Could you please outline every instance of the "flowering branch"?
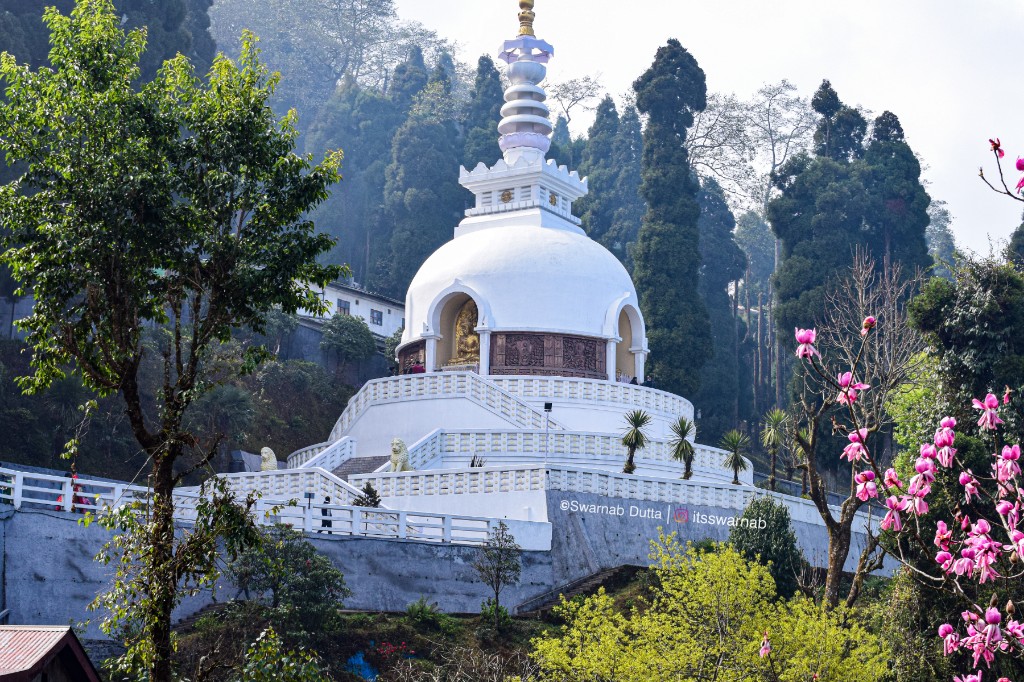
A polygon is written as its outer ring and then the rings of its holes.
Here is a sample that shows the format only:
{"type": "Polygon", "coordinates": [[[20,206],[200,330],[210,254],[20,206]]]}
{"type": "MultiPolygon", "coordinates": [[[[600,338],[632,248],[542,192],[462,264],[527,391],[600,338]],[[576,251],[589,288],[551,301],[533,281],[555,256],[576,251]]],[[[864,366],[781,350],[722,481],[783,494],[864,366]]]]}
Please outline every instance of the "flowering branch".
{"type": "MultiPolygon", "coordinates": [[[[1001,189],[992,184],[985,176],[983,168],[979,168],[979,176],[988,187],[997,193],[1008,196],[1017,201],[1024,202],[1024,197],[1019,196],[1024,188],[1024,176],[1021,177],[1016,186],[1016,194],[1009,188],[1005,180],[1002,164],[1002,159],[1005,155],[1004,151],[1001,147],[1001,143],[999,138],[989,140],[999,174],[1001,189]]],[[[1024,158],[1019,157],[1016,162],[1016,170],[1024,172],[1024,158]]]]}

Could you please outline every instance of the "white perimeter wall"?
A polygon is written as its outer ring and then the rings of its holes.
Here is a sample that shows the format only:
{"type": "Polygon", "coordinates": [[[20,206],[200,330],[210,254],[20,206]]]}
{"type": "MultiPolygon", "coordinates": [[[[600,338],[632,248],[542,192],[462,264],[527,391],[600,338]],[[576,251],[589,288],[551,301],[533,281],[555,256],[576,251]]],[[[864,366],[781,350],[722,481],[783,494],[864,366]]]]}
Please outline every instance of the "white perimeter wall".
{"type": "Polygon", "coordinates": [[[381,497],[382,504],[389,509],[472,516],[483,516],[500,519],[539,522],[548,522],[546,490],[525,491],[403,496],[381,497]]]}

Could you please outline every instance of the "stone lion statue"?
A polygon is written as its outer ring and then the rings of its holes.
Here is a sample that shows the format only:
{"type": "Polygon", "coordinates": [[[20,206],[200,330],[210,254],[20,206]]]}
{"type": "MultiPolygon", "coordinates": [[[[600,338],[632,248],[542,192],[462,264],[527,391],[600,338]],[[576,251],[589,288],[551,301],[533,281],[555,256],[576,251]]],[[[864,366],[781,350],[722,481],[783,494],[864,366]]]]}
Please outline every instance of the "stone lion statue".
{"type": "Polygon", "coordinates": [[[409,459],[408,449],[403,440],[396,438],[392,440],[391,449],[391,455],[390,460],[392,472],[403,472],[412,470],[409,459]]]}
{"type": "Polygon", "coordinates": [[[274,471],[278,470],[278,460],[273,450],[267,446],[261,449],[261,471],[274,471]]]}

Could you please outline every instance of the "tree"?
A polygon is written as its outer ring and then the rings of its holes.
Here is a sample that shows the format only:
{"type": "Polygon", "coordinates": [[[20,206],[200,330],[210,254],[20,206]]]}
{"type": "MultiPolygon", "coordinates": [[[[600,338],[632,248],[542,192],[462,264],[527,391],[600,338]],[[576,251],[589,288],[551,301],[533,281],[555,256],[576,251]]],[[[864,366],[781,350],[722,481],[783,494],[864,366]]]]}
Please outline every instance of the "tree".
{"type": "Polygon", "coordinates": [[[518,584],[521,573],[521,548],[503,521],[499,521],[497,526],[492,528],[485,543],[480,549],[478,557],[472,564],[481,580],[490,587],[494,595],[492,605],[494,628],[499,627],[501,611],[500,594],[504,588],[518,584]]]}
{"type": "Polygon", "coordinates": [[[602,242],[611,228],[616,197],[613,192],[619,169],[614,164],[614,147],[619,125],[619,118],[614,102],[610,96],[606,96],[598,106],[595,120],[589,131],[579,168],[579,175],[588,178],[589,194],[577,202],[575,207],[582,220],[582,224],[588,235],[596,241],[602,242]]]}
{"type": "Polygon", "coordinates": [[[750,465],[744,455],[749,450],[750,440],[747,435],[735,429],[726,432],[723,436],[720,443],[720,447],[728,452],[723,465],[733,470],[734,474],[733,485],[740,485],[739,473],[748,469],[750,465]]]}
{"type": "Polygon", "coordinates": [[[546,89],[550,98],[559,104],[560,118],[564,117],[566,124],[571,123],[572,111],[578,107],[588,110],[587,104],[599,97],[601,90],[600,77],[584,76],[557,83],[549,84],[546,89]]]}
{"type": "Polygon", "coordinates": [[[533,640],[534,656],[542,668],[543,679],[577,682],[591,681],[644,682],[651,680],[812,680],[816,675],[819,682],[878,681],[885,679],[887,652],[882,641],[862,625],[854,613],[828,613],[807,599],[777,600],[772,577],[767,568],[745,559],[729,545],[716,545],[705,551],[682,546],[674,535],[662,536],[652,546],[654,585],[645,607],[621,612],[602,587],[595,596],[563,602],[556,610],[565,623],[557,634],[548,634],[533,640]],[[767,631],[771,633],[771,652],[762,658],[757,649],[767,631]]]}
{"type": "Polygon", "coordinates": [[[673,459],[684,463],[684,470],[683,479],[688,480],[692,477],[692,466],[695,455],[695,451],[692,441],[696,435],[696,426],[693,421],[681,416],[670,425],[673,435],[670,440],[673,459]]]}
{"type": "Polygon", "coordinates": [[[951,227],[953,217],[947,207],[945,201],[933,201],[929,204],[928,211],[930,221],[926,231],[926,239],[929,254],[932,258],[933,264],[931,274],[948,280],[952,280],[952,271],[957,258],[957,249],[955,239],[951,227]]]}
{"type": "Polygon", "coordinates": [[[617,172],[612,191],[614,211],[609,229],[601,241],[629,270],[633,270],[632,248],[637,238],[643,217],[647,210],[646,203],[640,192],[642,169],[643,139],[639,114],[634,106],[626,106],[620,118],[613,149],[614,160],[613,165],[617,172]]]}
{"type": "MultiPolygon", "coordinates": [[[[179,580],[190,568],[179,562],[194,555],[188,539],[175,537],[173,487],[216,454],[219,437],[203,443],[185,428],[184,417],[191,404],[225,377],[206,364],[211,352],[243,324],[261,332],[266,314],[276,305],[286,312],[323,310],[323,304],[309,287],[323,285],[341,275],[341,268],[319,266],[315,260],[332,242],[303,217],[338,179],[339,155],[330,155],[318,167],[291,152],[296,138],[292,116],[278,121],[267,104],[275,83],[260,62],[250,35],[238,63],[218,57],[207,84],[196,78],[185,56],[170,60],[154,81],[136,88],[146,36],[138,30],[124,34],[110,0],[81,0],[69,18],[49,9],[44,18],[52,33],[51,68],[33,72],[5,54],[0,62],[7,98],[0,105],[0,145],[12,161],[26,163],[22,177],[0,189],[0,219],[12,233],[2,258],[36,298],[33,313],[19,324],[27,331],[35,373],[21,380],[25,391],[39,392],[70,371],[101,396],[120,393],[133,434],[151,463],[149,485],[153,495],[147,524],[138,528],[138,581],[124,581],[119,613],[131,612],[141,635],[129,643],[156,682],[170,681],[171,621],[179,580]],[[154,323],[162,329],[159,356],[164,378],[156,395],[142,396],[138,377],[144,354],[143,331],[154,323]]],[[[265,354],[253,349],[244,355],[246,367],[253,367],[265,354]]]]}
{"type": "Polygon", "coordinates": [[[665,390],[683,395],[694,395],[700,387],[700,372],[712,353],[712,339],[708,314],[698,291],[700,262],[698,184],[690,168],[684,142],[695,113],[703,110],[706,104],[706,78],[694,58],[674,39],[659,49],[653,66],[634,83],[638,110],[649,117],[644,138],[641,192],[648,205],[633,253],[635,280],[645,318],[648,323],[653,372],[665,390]]]}
{"type": "Polygon", "coordinates": [[[699,222],[701,264],[700,268],[699,291],[708,314],[712,332],[712,355],[701,370],[699,391],[692,396],[693,403],[701,407],[703,434],[713,442],[741,419],[741,407],[746,408],[750,402],[749,383],[741,380],[740,344],[746,331],[735,312],[734,301],[729,292],[730,286],[735,293],[746,268],[745,256],[733,239],[734,219],[721,188],[715,180],[709,177],[703,180],[698,199],[701,209],[699,222]]]}
{"type": "Polygon", "coordinates": [[[397,330],[389,337],[385,341],[385,350],[384,354],[389,366],[393,372],[399,369],[397,358],[397,349],[401,342],[404,332],[404,327],[397,330]]]}
{"type": "MultiPolygon", "coordinates": [[[[1011,261],[1019,266],[1024,266],[1024,216],[1022,216],[1022,223],[1016,228],[1012,234],[1006,250],[1007,260],[1011,261]]],[[[952,262],[950,259],[942,262],[952,262]]],[[[947,279],[951,279],[951,272],[950,275],[947,279]]],[[[938,264],[938,259],[935,260],[938,264]]],[[[942,266],[936,266],[937,268],[942,266]]]]}
{"type": "Polygon", "coordinates": [[[462,120],[464,139],[462,162],[466,168],[471,169],[481,162],[490,165],[502,156],[497,143],[498,137],[497,126],[501,117],[500,112],[504,99],[501,77],[492,59],[485,55],[479,58],[473,92],[468,107],[462,120]]]}
{"type": "Polygon", "coordinates": [[[372,508],[377,508],[381,507],[381,499],[378,493],[370,482],[368,481],[361,490],[361,494],[352,501],[352,506],[372,508]]]}
{"type": "Polygon", "coordinates": [[[631,474],[635,471],[634,457],[637,450],[641,450],[646,447],[649,437],[645,429],[649,426],[652,420],[651,416],[643,410],[632,410],[625,415],[626,427],[622,437],[622,442],[628,452],[627,458],[622,473],[631,474]]]}
{"type": "Polygon", "coordinates": [[[786,436],[790,421],[789,416],[785,411],[775,408],[765,414],[762,421],[761,438],[761,443],[768,451],[770,459],[769,472],[769,490],[776,491],[776,474],[779,451],[785,443],[786,436]]]}
{"type": "Polygon", "coordinates": [[[343,313],[337,313],[323,324],[323,332],[320,344],[321,349],[335,355],[339,370],[348,364],[369,359],[376,353],[376,342],[368,325],[361,317],[357,317],[343,313]]]}
{"type": "Polygon", "coordinates": [[[796,536],[791,524],[791,520],[787,505],[764,495],[752,499],[744,511],[739,524],[731,529],[728,541],[746,560],[759,563],[767,568],[774,580],[777,594],[784,599],[791,599],[799,591],[798,576],[805,562],[797,544],[796,536]]]}
{"type": "Polygon", "coordinates": [[[304,650],[286,651],[283,643],[273,628],[267,628],[248,648],[240,674],[237,678],[238,682],[330,682],[330,677],[325,674],[316,655],[304,650]]]}

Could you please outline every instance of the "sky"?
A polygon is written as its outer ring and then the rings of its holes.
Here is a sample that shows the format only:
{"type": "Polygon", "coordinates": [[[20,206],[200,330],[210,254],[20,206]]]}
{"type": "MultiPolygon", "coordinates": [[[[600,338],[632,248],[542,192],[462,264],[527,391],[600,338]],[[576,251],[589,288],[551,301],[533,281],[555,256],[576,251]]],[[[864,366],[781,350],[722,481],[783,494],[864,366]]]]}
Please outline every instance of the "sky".
{"type": "MultiPolygon", "coordinates": [[[[1000,136],[1007,155],[1004,165],[1012,189],[1020,175],[1013,166],[1018,155],[1024,156],[1024,88],[1018,87],[1016,73],[1024,44],[1024,4],[1018,0],[862,0],[855,2],[811,0],[536,0],[536,33],[556,48],[548,69],[553,81],[600,73],[603,87],[618,99],[650,64],[658,47],[676,37],[695,57],[707,75],[708,90],[750,97],[762,84],[788,79],[808,98],[827,77],[844,102],[878,114],[889,109],[900,118],[908,142],[927,166],[924,174],[932,200],[945,200],[954,218],[953,229],[959,246],[984,255],[1007,240],[1020,221],[1024,204],[991,192],[977,176],[981,165],[989,178],[998,176],[987,139],[1000,136]]],[[[396,0],[401,18],[420,22],[460,45],[460,58],[473,63],[483,53],[496,57],[503,40],[516,37],[518,0],[396,0]]],[[[575,135],[585,132],[586,118],[574,116],[573,122],[575,135]]]]}

